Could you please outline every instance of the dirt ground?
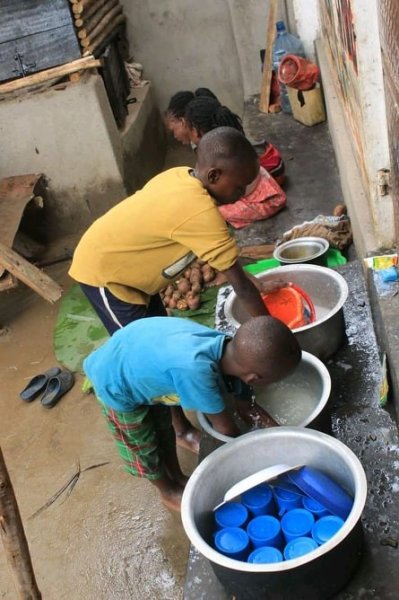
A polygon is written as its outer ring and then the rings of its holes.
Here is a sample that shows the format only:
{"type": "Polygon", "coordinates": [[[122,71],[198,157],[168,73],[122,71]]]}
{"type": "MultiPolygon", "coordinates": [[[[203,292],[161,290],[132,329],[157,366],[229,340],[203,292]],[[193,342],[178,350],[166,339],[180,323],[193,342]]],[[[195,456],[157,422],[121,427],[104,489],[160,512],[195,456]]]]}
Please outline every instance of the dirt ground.
{"type": "MultiPolygon", "coordinates": [[[[23,520],[38,584],[44,598],[50,600],[106,600],[115,599],[150,600],[176,600],[181,598],[189,547],[179,516],[171,513],[159,502],[156,490],[145,480],[138,480],[125,473],[94,397],[81,392],[82,377],[77,374],[74,388],[51,410],[43,408],[39,398],[31,403],[22,402],[18,395],[31,377],[57,364],[53,353],[52,335],[59,304],[53,306],[25,290],[21,283],[19,292],[10,292],[9,303],[18,302],[22,312],[9,319],[3,309],[0,325],[9,328],[0,338],[0,440],[23,520]],[[48,508],[33,518],[29,518],[54,495],[75,473],[79,463],[82,469],[103,462],[109,463],[104,466],[82,473],[70,496],[63,495],[48,508]]],[[[15,599],[16,595],[1,547],[0,552],[0,598],[15,599]]],[[[72,283],[67,274],[68,262],[46,270],[66,288],[72,283]]],[[[190,475],[198,458],[182,449],[178,454],[184,471],[190,475]]],[[[166,165],[170,166],[181,157],[172,153],[166,165]]]]}
{"type": "MultiPolygon", "coordinates": [[[[147,481],[135,479],[124,472],[93,395],[83,395],[81,391],[82,377],[78,375],[73,389],[51,410],[41,407],[40,398],[28,404],[19,399],[18,394],[32,376],[56,364],[52,348],[52,332],[57,313],[57,305],[52,306],[43,300],[38,299],[8,324],[9,332],[0,337],[0,384],[2,392],[0,399],[0,440],[24,523],[38,584],[44,598],[55,600],[70,599],[180,599],[188,552],[188,542],[178,516],[171,513],[161,505],[154,489],[147,481]],[[107,465],[83,473],[69,497],[62,496],[50,507],[34,518],[29,519],[75,472],[79,462],[82,469],[104,461],[107,465]]],[[[5,567],[4,552],[0,550],[0,598],[16,598],[11,578],[5,567]]],[[[185,472],[191,473],[197,458],[182,449],[180,457],[185,472]]],[[[56,269],[58,278],[66,287],[69,282],[65,265],[56,269]]]]}

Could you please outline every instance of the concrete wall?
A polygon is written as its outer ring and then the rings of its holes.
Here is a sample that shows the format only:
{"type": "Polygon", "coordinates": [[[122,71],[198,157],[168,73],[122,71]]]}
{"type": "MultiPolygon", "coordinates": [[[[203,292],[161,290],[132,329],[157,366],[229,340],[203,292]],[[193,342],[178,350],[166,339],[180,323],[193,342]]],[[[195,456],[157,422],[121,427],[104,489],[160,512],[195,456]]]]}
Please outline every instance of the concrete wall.
{"type": "Polygon", "coordinates": [[[138,103],[130,105],[130,114],[124,129],[121,133],[116,126],[101,77],[96,74],[87,74],[77,83],[68,83],[61,89],[52,88],[42,93],[28,93],[0,102],[0,134],[2,149],[0,160],[0,177],[39,172],[44,173],[48,181],[48,201],[45,208],[49,238],[65,233],[70,233],[84,229],[92,220],[139,187],[162,168],[165,150],[164,133],[159,112],[156,107],[150,86],[137,91],[138,103]]]}
{"type": "MultiPolygon", "coordinates": [[[[244,98],[259,93],[261,79],[260,48],[264,49],[269,5],[268,0],[169,0],[148,0],[144,2],[137,0],[122,0],[127,18],[127,29],[131,52],[135,60],[144,64],[144,76],[152,80],[160,109],[165,108],[171,95],[179,90],[207,86],[227,105],[242,115],[244,98]]],[[[278,0],[279,17],[284,17],[285,5],[284,0],[278,0]]]]}
{"type": "MultiPolygon", "coordinates": [[[[346,201],[355,231],[355,242],[361,254],[373,252],[379,248],[388,248],[394,244],[394,224],[392,199],[390,195],[380,195],[378,184],[378,170],[390,168],[389,152],[383,80],[376,0],[351,0],[356,38],[358,72],[357,81],[357,115],[361,124],[359,133],[364,161],[363,177],[356,162],[355,141],[348,133],[352,131],[348,125],[345,112],[337,105],[337,101],[342,103],[342,95],[337,83],[334,67],[323,54],[323,45],[328,46],[328,40],[322,40],[318,44],[318,53],[322,60],[322,75],[330,128],[337,158],[346,201]]],[[[316,0],[294,0],[296,27],[308,53],[321,33],[316,0]]]]}

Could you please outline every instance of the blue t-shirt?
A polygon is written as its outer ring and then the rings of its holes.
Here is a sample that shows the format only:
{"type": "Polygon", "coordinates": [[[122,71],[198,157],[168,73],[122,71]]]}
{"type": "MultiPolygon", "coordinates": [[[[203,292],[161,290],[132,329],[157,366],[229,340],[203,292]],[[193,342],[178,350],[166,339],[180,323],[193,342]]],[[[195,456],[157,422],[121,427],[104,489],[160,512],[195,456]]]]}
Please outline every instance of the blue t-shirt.
{"type": "Polygon", "coordinates": [[[106,343],[87,357],[84,362],[84,369],[95,390],[97,396],[106,406],[119,411],[132,411],[143,405],[154,404],[158,402],[174,405],[180,404],[183,408],[213,414],[223,411],[225,407],[223,391],[231,391],[236,394],[243,390],[231,385],[231,380],[244,384],[235,378],[224,379],[218,365],[222,356],[224,343],[229,336],[186,319],[169,317],[154,317],[141,319],[131,323],[114,334],[106,343]]]}

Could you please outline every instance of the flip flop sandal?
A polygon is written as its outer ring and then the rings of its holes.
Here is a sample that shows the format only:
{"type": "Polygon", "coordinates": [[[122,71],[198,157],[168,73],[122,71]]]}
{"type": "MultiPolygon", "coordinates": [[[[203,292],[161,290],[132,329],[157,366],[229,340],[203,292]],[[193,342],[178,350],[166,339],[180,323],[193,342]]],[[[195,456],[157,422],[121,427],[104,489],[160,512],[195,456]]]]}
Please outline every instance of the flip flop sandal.
{"type": "Polygon", "coordinates": [[[46,390],[41,400],[42,405],[47,408],[51,408],[55,406],[63,395],[67,393],[74,385],[74,376],[72,372],[66,370],[61,372],[57,375],[51,378],[48,383],[46,390]]]}
{"type": "Polygon", "coordinates": [[[61,369],[58,367],[53,367],[43,373],[36,376],[32,378],[24,389],[20,393],[20,398],[26,402],[30,402],[36,398],[46,387],[48,383],[49,379],[61,373],[61,369]]]}

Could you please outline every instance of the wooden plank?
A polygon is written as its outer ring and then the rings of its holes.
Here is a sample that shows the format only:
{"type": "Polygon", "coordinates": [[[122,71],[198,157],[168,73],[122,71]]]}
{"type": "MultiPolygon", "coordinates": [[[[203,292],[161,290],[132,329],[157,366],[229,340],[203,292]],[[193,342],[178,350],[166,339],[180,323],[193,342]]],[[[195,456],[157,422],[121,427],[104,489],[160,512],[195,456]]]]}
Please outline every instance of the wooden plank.
{"type": "Polygon", "coordinates": [[[12,92],[27,87],[39,84],[52,79],[57,79],[78,71],[88,69],[101,67],[102,64],[100,60],[95,59],[91,56],[85,57],[67,64],[56,67],[19,79],[5,83],[0,84],[0,95],[12,92]]]}
{"type": "MultiPolygon", "coordinates": [[[[86,26],[86,24],[91,17],[101,10],[103,6],[107,3],[108,0],[97,0],[97,1],[84,10],[81,14],[74,14],[75,20],[75,27],[79,28],[80,27],[86,26]]],[[[120,0],[115,0],[118,1],[120,0]]]]}
{"type": "Polygon", "coordinates": [[[68,25],[72,28],[72,17],[67,0],[46,0],[45,5],[42,0],[0,0],[0,43],[17,39],[63,26],[68,25]]]}
{"type": "Polygon", "coordinates": [[[272,51],[275,34],[275,25],[277,13],[277,0],[270,0],[269,7],[268,21],[265,45],[265,55],[263,64],[263,68],[261,86],[259,108],[261,112],[267,113],[269,109],[271,80],[272,76],[272,51]]]}
{"type": "Polygon", "coordinates": [[[118,4],[118,0],[109,0],[99,9],[98,9],[94,15],[87,19],[84,19],[84,27],[78,31],[78,37],[82,39],[87,37],[101,21],[104,16],[108,14],[110,10],[118,4]]]}
{"type": "MultiPolygon", "coordinates": [[[[80,44],[85,48],[91,45],[95,39],[103,35],[103,31],[110,27],[115,21],[119,14],[121,14],[123,9],[121,5],[116,5],[107,13],[93,29],[85,39],[80,39],[80,44]]],[[[113,25],[111,29],[112,31],[113,25]]]]}
{"type": "Polygon", "coordinates": [[[30,263],[14,251],[0,242],[0,264],[8,271],[48,301],[52,303],[56,302],[62,295],[62,288],[52,279],[45,273],[30,263]]]}
{"type": "Polygon", "coordinates": [[[248,246],[244,246],[240,248],[239,253],[240,256],[250,258],[257,259],[270,258],[273,256],[273,252],[275,248],[275,244],[265,244],[267,245],[248,246]]]}
{"type": "Polygon", "coordinates": [[[4,459],[2,451],[0,446],[0,533],[4,548],[5,557],[9,567],[13,580],[17,597],[22,600],[40,600],[42,597],[37,585],[33,569],[27,540],[25,534],[18,506],[12,485],[4,459]]]}
{"type": "Polygon", "coordinates": [[[104,43],[107,38],[112,35],[116,32],[120,25],[124,24],[126,17],[122,14],[118,15],[115,19],[104,28],[98,36],[94,39],[90,45],[85,48],[85,56],[87,52],[93,53],[97,48],[104,47],[104,43]]]}
{"type": "Polygon", "coordinates": [[[15,41],[0,44],[0,82],[22,76],[13,70],[19,66],[15,59],[16,52],[23,56],[23,62],[26,64],[35,64],[32,72],[36,72],[72,61],[81,57],[81,51],[77,39],[75,30],[73,26],[67,25],[49,31],[30,35],[15,41]]]}

